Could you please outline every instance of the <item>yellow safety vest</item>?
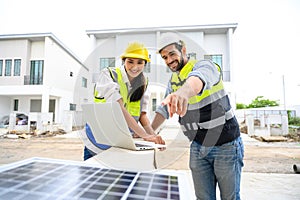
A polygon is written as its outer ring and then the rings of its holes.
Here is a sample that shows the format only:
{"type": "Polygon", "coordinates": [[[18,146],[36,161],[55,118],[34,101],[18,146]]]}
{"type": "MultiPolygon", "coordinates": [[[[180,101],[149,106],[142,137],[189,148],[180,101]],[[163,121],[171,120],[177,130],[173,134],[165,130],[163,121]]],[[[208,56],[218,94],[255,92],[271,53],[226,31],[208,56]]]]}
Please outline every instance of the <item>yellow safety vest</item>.
{"type": "MultiPolygon", "coordinates": [[[[126,109],[129,113],[132,116],[138,121],[141,111],[141,101],[130,102],[130,98],[128,95],[128,90],[126,84],[123,80],[121,70],[119,67],[113,68],[108,67],[108,69],[113,80],[113,81],[118,83],[120,87],[120,93],[122,97],[124,105],[126,109]]],[[[98,96],[98,92],[94,86],[94,102],[97,103],[102,103],[106,102],[106,99],[99,97],[98,96]]]]}
{"type": "MultiPolygon", "coordinates": [[[[222,76],[220,76],[219,81],[215,85],[208,89],[202,91],[201,95],[196,95],[190,98],[189,99],[188,109],[186,115],[182,117],[179,117],[179,121],[184,134],[191,140],[193,140],[198,132],[200,133],[202,132],[206,133],[207,130],[222,126],[227,122],[225,121],[234,117],[231,107],[229,103],[228,97],[224,89],[222,80],[222,76]]],[[[178,90],[185,82],[189,74],[193,69],[194,65],[198,62],[195,60],[190,60],[182,69],[179,73],[173,73],[171,79],[171,87],[174,92],[178,90]]],[[[221,73],[221,68],[216,63],[215,65],[221,73]]]]}
{"type": "MultiPolygon", "coordinates": [[[[200,95],[196,95],[190,98],[186,114],[182,117],[178,117],[183,133],[189,138],[190,142],[194,140],[205,146],[221,145],[228,142],[232,141],[240,135],[237,121],[235,118],[234,113],[230,104],[229,98],[224,88],[222,78],[222,72],[220,66],[215,63],[215,65],[221,74],[217,83],[210,88],[203,90],[200,95]]],[[[193,69],[197,61],[191,59],[183,68],[179,73],[173,73],[171,80],[171,89],[174,91],[178,90],[185,82],[189,74],[193,69]]]]}

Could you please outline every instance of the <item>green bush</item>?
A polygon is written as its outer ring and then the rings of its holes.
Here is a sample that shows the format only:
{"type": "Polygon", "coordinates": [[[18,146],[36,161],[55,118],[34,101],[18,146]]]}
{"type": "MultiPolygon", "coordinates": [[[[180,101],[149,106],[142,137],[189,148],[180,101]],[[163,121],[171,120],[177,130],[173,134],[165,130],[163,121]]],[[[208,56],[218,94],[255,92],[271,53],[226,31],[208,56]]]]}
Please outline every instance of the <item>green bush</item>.
{"type": "Polygon", "coordinates": [[[247,105],[241,103],[237,103],[236,105],[236,109],[243,109],[247,108],[247,105]]]}
{"type": "Polygon", "coordinates": [[[300,117],[290,117],[289,120],[289,125],[300,126],[300,117]]]}

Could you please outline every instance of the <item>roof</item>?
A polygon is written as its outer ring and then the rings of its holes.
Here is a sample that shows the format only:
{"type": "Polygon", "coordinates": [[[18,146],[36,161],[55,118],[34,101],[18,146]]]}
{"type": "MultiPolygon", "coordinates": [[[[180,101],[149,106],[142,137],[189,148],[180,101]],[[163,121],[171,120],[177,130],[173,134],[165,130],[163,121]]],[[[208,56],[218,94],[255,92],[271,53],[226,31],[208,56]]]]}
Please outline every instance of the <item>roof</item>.
{"type": "Polygon", "coordinates": [[[101,38],[110,37],[110,36],[124,33],[132,33],[130,34],[137,33],[149,33],[159,31],[171,31],[169,30],[178,31],[183,31],[181,32],[188,31],[198,31],[200,30],[207,34],[220,34],[225,33],[229,30],[228,29],[232,28],[234,32],[237,27],[238,23],[230,23],[226,24],[217,24],[199,25],[179,26],[169,26],[153,27],[135,28],[115,29],[90,30],[86,30],[86,32],[88,36],[93,35],[97,38],[101,38]]]}
{"type": "Polygon", "coordinates": [[[0,35],[0,41],[3,40],[11,40],[20,39],[24,39],[28,40],[32,42],[39,41],[44,41],[45,39],[45,37],[49,37],[54,41],[66,52],[81,65],[88,71],[88,69],[78,57],[65,45],[52,33],[51,32],[48,32],[44,33],[36,33],[18,34],[10,34],[0,35]]]}

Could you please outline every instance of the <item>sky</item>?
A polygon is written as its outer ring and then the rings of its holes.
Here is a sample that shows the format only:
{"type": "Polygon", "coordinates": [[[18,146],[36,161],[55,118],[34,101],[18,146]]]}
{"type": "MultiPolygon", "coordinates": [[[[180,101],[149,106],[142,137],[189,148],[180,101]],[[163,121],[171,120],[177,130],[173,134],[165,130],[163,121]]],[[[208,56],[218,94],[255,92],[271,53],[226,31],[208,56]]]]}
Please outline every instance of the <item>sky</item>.
{"type": "Polygon", "coordinates": [[[300,1],[296,0],[188,0],[182,1],[178,0],[150,1],[132,0],[128,1],[116,0],[102,1],[98,0],[0,0],[0,34],[35,33],[51,32],[56,36],[73,52],[84,61],[87,56],[88,49],[83,43],[88,41],[86,30],[130,28],[168,26],[202,25],[211,24],[239,23],[233,37],[233,53],[234,87],[236,92],[235,101],[239,103],[249,104],[256,96],[263,96],[267,99],[278,100],[281,105],[300,105],[300,63],[296,61],[300,51],[300,1]]]}

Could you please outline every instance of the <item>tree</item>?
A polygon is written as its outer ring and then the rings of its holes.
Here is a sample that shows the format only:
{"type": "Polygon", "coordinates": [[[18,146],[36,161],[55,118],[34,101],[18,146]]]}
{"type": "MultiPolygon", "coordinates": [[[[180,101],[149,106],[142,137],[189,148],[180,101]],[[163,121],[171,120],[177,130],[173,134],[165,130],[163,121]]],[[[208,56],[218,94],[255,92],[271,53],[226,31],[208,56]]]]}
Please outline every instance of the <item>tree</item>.
{"type": "Polygon", "coordinates": [[[241,104],[242,103],[237,103],[236,106],[237,109],[252,108],[270,107],[278,106],[279,104],[278,102],[273,100],[266,99],[265,100],[263,96],[259,96],[257,97],[253,100],[252,101],[249,105],[241,104]]]}
{"type": "Polygon", "coordinates": [[[253,100],[251,104],[248,105],[248,108],[253,108],[268,107],[272,107],[277,106],[279,105],[277,101],[270,100],[268,99],[264,99],[263,96],[259,96],[257,97],[253,100]]]}

